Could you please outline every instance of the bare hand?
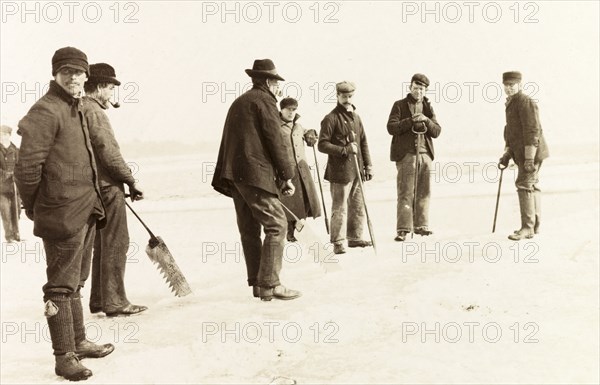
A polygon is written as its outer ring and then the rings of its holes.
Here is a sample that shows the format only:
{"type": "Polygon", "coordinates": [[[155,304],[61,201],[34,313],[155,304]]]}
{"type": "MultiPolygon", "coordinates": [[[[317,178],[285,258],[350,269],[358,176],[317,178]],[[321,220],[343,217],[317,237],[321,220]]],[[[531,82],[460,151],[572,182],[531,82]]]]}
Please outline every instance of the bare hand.
{"type": "Polygon", "coordinates": [[[293,184],[291,179],[287,179],[281,189],[282,194],[285,196],[291,196],[293,195],[295,191],[295,187],[293,184]]]}
{"type": "Polygon", "coordinates": [[[129,186],[129,194],[132,202],[144,199],[143,191],[135,184],[129,186]]]}

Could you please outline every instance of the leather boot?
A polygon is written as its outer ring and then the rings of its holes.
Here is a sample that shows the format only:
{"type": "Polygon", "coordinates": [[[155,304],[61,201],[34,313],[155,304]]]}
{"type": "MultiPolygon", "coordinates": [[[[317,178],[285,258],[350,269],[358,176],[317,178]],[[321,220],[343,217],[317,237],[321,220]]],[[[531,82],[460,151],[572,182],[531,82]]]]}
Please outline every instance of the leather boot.
{"type": "Polygon", "coordinates": [[[535,200],[533,191],[522,190],[518,190],[519,201],[521,217],[521,229],[507,237],[511,240],[532,239],[534,235],[535,217],[535,200]]]}
{"type": "Polygon", "coordinates": [[[83,311],[80,292],[78,290],[71,300],[71,307],[73,322],[75,345],[75,353],[78,359],[89,358],[100,358],[106,356],[114,351],[114,345],[108,344],[98,345],[86,339],[85,330],[85,326],[83,316],[83,311]]]}
{"type": "Polygon", "coordinates": [[[297,240],[294,235],[295,226],[296,222],[294,221],[290,221],[288,222],[287,237],[287,241],[290,242],[297,242],[297,240]]]}
{"type": "Polygon", "coordinates": [[[266,288],[260,287],[260,297],[262,301],[271,301],[273,298],[281,300],[291,300],[297,298],[301,296],[301,292],[295,290],[289,289],[282,285],[271,288],[266,288]]]}
{"type": "Polygon", "coordinates": [[[51,294],[45,297],[46,302],[45,307],[45,315],[47,319],[55,357],[55,374],[72,381],[77,381],[86,379],[92,376],[92,372],[80,364],[74,352],[75,348],[73,321],[71,305],[71,298],[65,294],[51,294]]]}
{"type": "Polygon", "coordinates": [[[55,374],[63,377],[71,381],[76,381],[85,380],[92,376],[92,371],[83,366],[79,361],[74,352],[68,352],[68,353],[56,356],[55,365],[55,374]]]}
{"type": "Polygon", "coordinates": [[[535,219],[534,232],[535,234],[539,234],[539,230],[541,217],[541,191],[539,190],[534,190],[535,212],[535,219]]]}

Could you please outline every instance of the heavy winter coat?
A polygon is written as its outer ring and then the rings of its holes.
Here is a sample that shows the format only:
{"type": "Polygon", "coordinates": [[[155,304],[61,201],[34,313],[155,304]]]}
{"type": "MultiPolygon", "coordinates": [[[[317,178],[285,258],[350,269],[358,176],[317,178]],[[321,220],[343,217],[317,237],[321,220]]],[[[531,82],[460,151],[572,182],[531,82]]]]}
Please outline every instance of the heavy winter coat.
{"type": "Polygon", "coordinates": [[[95,99],[90,97],[84,97],[82,110],[89,131],[91,143],[93,148],[98,172],[98,178],[100,186],[117,186],[123,190],[123,184],[133,185],[135,180],[130,169],[121,154],[119,146],[115,138],[114,133],[109,121],[108,117],[104,111],[105,107],[95,99]]]}
{"type": "Polygon", "coordinates": [[[18,148],[11,142],[8,147],[4,147],[4,146],[0,144],[0,193],[10,195],[10,196],[14,195],[14,169],[18,159],[18,148]]]}
{"type": "MultiPolygon", "coordinates": [[[[34,235],[44,238],[58,240],[72,237],[84,227],[93,213],[97,214],[99,219],[103,219],[103,211],[97,179],[97,172],[87,127],[84,122],[80,101],[67,94],[56,82],[52,80],[48,92],[33,105],[27,114],[19,123],[17,133],[22,136],[19,158],[15,170],[16,181],[25,209],[33,212],[34,228],[34,235]]],[[[97,224],[101,227],[105,224],[101,221],[97,224]]]]}
{"type": "Polygon", "coordinates": [[[296,121],[301,117],[297,114],[293,122],[289,122],[281,121],[281,128],[286,138],[290,141],[296,167],[296,174],[292,180],[296,190],[295,194],[291,196],[282,196],[281,200],[294,214],[300,218],[305,218],[307,213],[314,218],[321,216],[321,209],[317,192],[306,157],[305,150],[305,139],[307,135],[312,135],[317,136],[316,131],[305,129],[301,124],[296,121]],[[308,207],[305,207],[305,199],[308,203],[308,207]],[[305,191],[306,199],[303,197],[305,191]],[[301,189],[304,185],[304,190],[301,189]]]}
{"type": "Polygon", "coordinates": [[[334,183],[348,184],[357,176],[353,156],[346,153],[345,147],[352,142],[353,132],[358,149],[358,163],[361,176],[364,177],[364,169],[372,167],[369,149],[367,140],[363,125],[359,115],[353,111],[347,111],[346,108],[338,104],[330,113],[325,116],[321,123],[321,129],[319,137],[318,146],[319,151],[328,155],[328,160],[325,172],[324,179],[334,183]]]}
{"type": "Polygon", "coordinates": [[[285,137],[280,127],[281,122],[276,104],[276,99],[266,86],[256,86],[236,99],[231,106],[227,115],[223,131],[218,158],[212,182],[212,186],[219,192],[231,198],[232,182],[253,186],[274,194],[278,194],[280,181],[291,179],[295,174],[289,139],[285,137]]]}
{"type": "Polygon", "coordinates": [[[548,148],[544,138],[539,117],[537,104],[529,97],[521,92],[519,92],[508,99],[506,106],[506,125],[504,131],[505,146],[509,148],[509,152],[515,163],[522,164],[525,159],[524,151],[525,147],[531,145],[537,147],[535,158],[537,164],[549,156],[548,148]]]}
{"type": "MultiPolygon", "coordinates": [[[[390,153],[390,160],[396,162],[402,160],[407,153],[415,153],[415,148],[417,135],[411,131],[413,127],[412,116],[413,114],[409,104],[416,102],[409,93],[406,98],[399,100],[394,103],[389,116],[387,125],[387,129],[392,138],[390,153]]],[[[425,146],[431,159],[434,159],[435,153],[432,138],[437,138],[441,132],[441,128],[437,121],[434,111],[428,99],[424,96],[423,101],[423,114],[430,119],[426,122],[427,130],[424,135],[425,141],[425,146]]]]}

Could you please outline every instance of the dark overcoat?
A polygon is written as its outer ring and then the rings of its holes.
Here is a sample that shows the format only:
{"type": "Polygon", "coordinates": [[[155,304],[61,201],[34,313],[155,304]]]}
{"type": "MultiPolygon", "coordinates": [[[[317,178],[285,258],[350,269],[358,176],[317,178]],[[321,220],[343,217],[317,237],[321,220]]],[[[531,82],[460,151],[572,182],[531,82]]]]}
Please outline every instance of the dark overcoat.
{"type": "Polygon", "coordinates": [[[360,174],[364,179],[364,169],[372,167],[369,149],[367,140],[363,125],[359,115],[353,111],[347,111],[346,108],[338,104],[330,113],[325,116],[321,123],[321,130],[319,136],[318,147],[319,151],[328,155],[328,159],[324,177],[327,180],[332,183],[346,184],[352,182],[357,175],[355,166],[353,156],[348,156],[345,151],[345,146],[352,142],[353,135],[358,148],[358,161],[360,174]]]}
{"type": "Polygon", "coordinates": [[[102,105],[96,99],[89,97],[83,97],[83,110],[86,123],[90,134],[90,138],[94,152],[98,173],[98,177],[100,186],[116,186],[123,190],[123,184],[133,185],[135,182],[132,172],[122,156],[111,125],[102,105]]]}
{"type": "MultiPolygon", "coordinates": [[[[399,100],[394,103],[389,116],[387,125],[387,129],[392,138],[390,153],[390,159],[395,162],[401,161],[407,153],[415,153],[417,135],[412,132],[413,127],[412,116],[413,115],[408,102],[415,99],[409,93],[406,98],[399,100]]],[[[424,135],[425,143],[428,153],[433,161],[435,154],[432,138],[437,138],[441,132],[441,128],[438,122],[434,111],[427,97],[423,97],[423,114],[430,119],[426,122],[427,130],[424,135]]]]}
{"type": "Polygon", "coordinates": [[[11,142],[7,148],[0,144],[0,193],[4,194],[8,196],[13,196],[15,192],[14,189],[14,169],[18,159],[18,148],[11,142]]]}
{"type": "Polygon", "coordinates": [[[509,153],[516,164],[521,164],[525,161],[524,148],[529,145],[537,147],[534,160],[538,164],[549,156],[548,148],[544,138],[539,117],[537,104],[530,98],[521,91],[508,98],[506,105],[506,125],[504,131],[505,147],[509,147],[509,153]]]}
{"type": "Polygon", "coordinates": [[[19,158],[15,170],[16,183],[25,209],[33,212],[34,234],[39,237],[58,240],[71,237],[82,229],[94,212],[98,215],[98,227],[102,227],[104,223],[103,211],[97,179],[97,171],[88,131],[83,118],[80,99],[74,98],[65,91],[53,80],[47,93],[36,102],[19,124],[18,134],[22,136],[19,158]]]}
{"type": "Polygon", "coordinates": [[[289,138],[285,137],[280,127],[280,119],[275,97],[266,86],[255,86],[236,99],[232,104],[228,112],[224,127],[214,176],[212,182],[213,189],[231,198],[232,182],[253,186],[274,194],[278,194],[281,181],[292,179],[295,173],[295,166],[292,158],[289,138]]]}

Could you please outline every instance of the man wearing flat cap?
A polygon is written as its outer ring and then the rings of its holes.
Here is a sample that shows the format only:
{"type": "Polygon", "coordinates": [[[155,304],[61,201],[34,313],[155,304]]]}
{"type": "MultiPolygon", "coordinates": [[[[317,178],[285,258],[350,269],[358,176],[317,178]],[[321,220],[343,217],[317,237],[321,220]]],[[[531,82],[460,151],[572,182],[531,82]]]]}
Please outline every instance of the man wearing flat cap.
{"type": "Polygon", "coordinates": [[[539,117],[537,103],[522,92],[522,76],[520,72],[512,71],[503,73],[504,90],[507,95],[506,108],[506,125],[504,130],[505,150],[499,161],[499,167],[505,168],[512,158],[518,167],[518,174],[515,183],[518,195],[521,217],[521,227],[507,237],[512,240],[530,239],[539,232],[541,212],[541,191],[538,186],[539,180],[539,173],[543,160],[550,156],[543,134],[539,117]]]}
{"type": "Polygon", "coordinates": [[[437,121],[432,105],[425,94],[429,85],[429,80],[425,75],[417,73],[411,78],[410,91],[405,98],[397,101],[392,106],[387,125],[388,132],[392,137],[390,153],[390,160],[396,163],[397,173],[397,220],[395,240],[400,242],[405,241],[406,235],[412,231],[423,236],[432,234],[429,225],[428,218],[430,195],[430,175],[434,153],[433,139],[438,137],[441,132],[441,128],[437,121]],[[415,198],[415,178],[417,185],[417,195],[415,198]],[[417,171],[417,156],[419,167],[417,171]]]}
{"type": "Polygon", "coordinates": [[[279,92],[279,82],[284,80],[278,73],[273,62],[269,59],[254,60],[253,68],[245,71],[252,79],[253,87],[234,101],[228,112],[225,123],[212,185],[218,192],[233,198],[242,245],[247,269],[248,285],[253,288],[253,295],[264,301],[269,301],[273,299],[288,300],[301,296],[299,291],[289,289],[281,284],[279,277],[282,266],[282,258],[287,230],[286,216],[278,195],[293,195],[295,190],[292,180],[295,174],[295,163],[292,156],[289,138],[285,137],[280,127],[281,123],[276,103],[279,92]],[[261,243],[261,228],[266,235],[261,243]]]}
{"type": "Polygon", "coordinates": [[[105,208],[107,223],[104,228],[96,230],[92,263],[92,276],[90,300],[90,309],[92,313],[104,312],[107,316],[130,315],[144,311],[148,307],[131,304],[127,298],[124,280],[129,240],[125,202],[125,194],[124,183],[128,186],[132,202],[143,199],[143,195],[122,155],[109,120],[105,110],[109,108],[115,87],[120,85],[113,67],[106,63],[90,64],[90,76],[84,87],[86,95],[83,99],[83,112],[89,132],[97,166],[100,189],[105,208]]]}
{"type": "Polygon", "coordinates": [[[99,358],[111,353],[114,349],[113,344],[97,345],[86,339],[80,291],[89,275],[92,245],[96,228],[104,225],[104,209],[96,176],[97,170],[81,105],[83,86],[89,75],[87,56],[77,48],[67,47],[57,50],[52,58],[52,74],[55,78],[50,84],[48,92],[35,103],[19,124],[18,134],[22,136],[20,152],[15,171],[16,182],[27,217],[34,221],[34,235],[42,238],[45,250],[47,282],[43,287],[46,316],[55,357],[55,374],[74,381],[87,379],[93,373],[78,361],[82,358],[99,358]]]}
{"type": "Polygon", "coordinates": [[[330,188],[332,199],[332,208],[330,242],[334,245],[334,254],[342,254],[346,252],[345,244],[347,238],[348,248],[373,246],[371,242],[363,239],[363,230],[366,217],[359,176],[365,181],[371,180],[373,176],[372,164],[367,139],[361,118],[355,111],[356,107],[351,103],[356,87],[353,82],[343,81],[336,84],[337,98],[337,105],[330,113],[325,116],[321,123],[318,146],[319,151],[328,155],[328,160],[324,176],[330,183],[330,188]],[[357,172],[353,156],[357,158],[359,170],[357,172]]]}
{"type": "Polygon", "coordinates": [[[12,128],[3,124],[0,128],[0,215],[3,225],[5,242],[11,243],[12,241],[20,242],[19,225],[19,221],[21,209],[20,199],[15,186],[14,175],[14,170],[18,157],[18,149],[10,139],[12,128]]]}

